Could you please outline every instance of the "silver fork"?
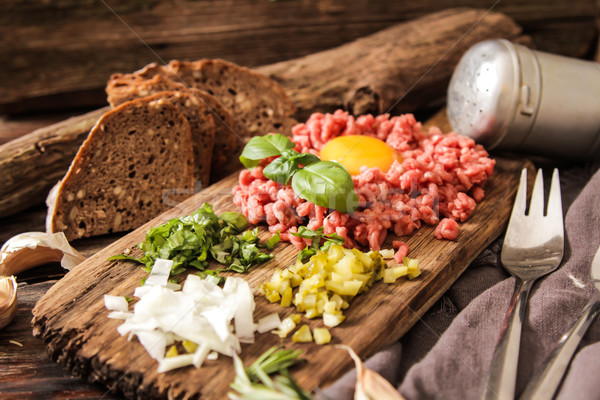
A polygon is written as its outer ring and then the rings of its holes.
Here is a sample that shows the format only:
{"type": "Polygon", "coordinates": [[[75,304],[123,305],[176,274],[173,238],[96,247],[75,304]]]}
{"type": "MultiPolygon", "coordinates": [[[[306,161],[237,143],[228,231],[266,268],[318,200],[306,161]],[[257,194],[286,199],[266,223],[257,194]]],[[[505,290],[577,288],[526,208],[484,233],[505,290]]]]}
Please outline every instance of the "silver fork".
{"type": "Polygon", "coordinates": [[[564,239],[563,219],[559,178],[557,169],[553,173],[546,216],[544,213],[544,195],[542,170],[538,171],[535,182],[528,214],[524,214],[527,207],[527,170],[523,169],[518,190],[501,252],[501,261],[505,268],[516,280],[513,294],[492,359],[482,399],[514,400],[521,331],[526,312],[527,299],[533,283],[539,278],[555,270],[559,265],[563,257],[564,239]]]}

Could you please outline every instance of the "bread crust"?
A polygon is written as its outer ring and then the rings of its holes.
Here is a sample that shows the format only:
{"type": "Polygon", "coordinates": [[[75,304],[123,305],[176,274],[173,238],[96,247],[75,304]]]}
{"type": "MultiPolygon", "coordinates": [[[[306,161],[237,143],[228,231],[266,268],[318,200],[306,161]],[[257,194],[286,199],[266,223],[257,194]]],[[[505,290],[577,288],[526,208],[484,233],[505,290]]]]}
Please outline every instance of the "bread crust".
{"type": "Polygon", "coordinates": [[[288,133],[281,130],[289,125],[289,121],[295,110],[294,104],[280,86],[272,80],[265,76],[249,69],[221,59],[205,59],[197,61],[188,62],[173,60],[164,68],[176,76],[188,86],[206,91],[217,98],[235,117],[237,134],[246,140],[254,136],[272,133],[288,133]]]}

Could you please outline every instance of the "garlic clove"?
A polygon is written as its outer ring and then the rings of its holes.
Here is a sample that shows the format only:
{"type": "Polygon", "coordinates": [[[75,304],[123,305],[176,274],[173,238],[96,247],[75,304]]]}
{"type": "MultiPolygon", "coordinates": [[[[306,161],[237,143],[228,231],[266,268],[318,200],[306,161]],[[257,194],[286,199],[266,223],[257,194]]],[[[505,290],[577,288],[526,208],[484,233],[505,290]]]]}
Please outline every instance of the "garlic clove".
{"type": "Polygon", "coordinates": [[[62,258],[63,254],[60,250],[39,246],[35,248],[24,248],[14,252],[8,253],[0,265],[0,275],[4,275],[17,274],[37,266],[53,262],[59,262],[62,258]]]}
{"type": "Polygon", "coordinates": [[[346,345],[337,345],[336,347],[346,349],[354,361],[356,370],[356,382],[354,400],[406,400],[392,385],[392,384],[376,372],[365,367],[359,356],[354,352],[352,348],[346,345]]]}
{"type": "Polygon", "coordinates": [[[10,323],[16,313],[17,305],[17,284],[15,276],[2,276],[0,279],[0,330],[10,323]]]}
{"type": "Polygon", "coordinates": [[[66,238],[62,232],[51,234],[43,232],[28,232],[14,236],[5,243],[0,250],[0,275],[11,275],[16,274],[37,266],[53,262],[61,262],[61,266],[66,269],[70,269],[86,259],[81,254],[71,247],[66,238]]]}

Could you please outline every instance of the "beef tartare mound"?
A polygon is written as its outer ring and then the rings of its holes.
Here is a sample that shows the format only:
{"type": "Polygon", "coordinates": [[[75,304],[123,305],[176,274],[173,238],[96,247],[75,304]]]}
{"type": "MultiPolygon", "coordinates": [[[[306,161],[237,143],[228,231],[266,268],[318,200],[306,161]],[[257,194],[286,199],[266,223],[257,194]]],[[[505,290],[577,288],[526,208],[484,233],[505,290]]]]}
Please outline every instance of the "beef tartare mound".
{"type": "Polygon", "coordinates": [[[280,232],[281,238],[303,248],[306,244],[304,239],[292,235],[301,224],[315,230],[322,226],[325,234],[335,233],[344,238],[346,246],[367,246],[373,250],[379,250],[389,230],[398,236],[410,235],[424,224],[435,226],[444,221],[435,234],[437,238],[454,239],[458,236],[458,222],[466,222],[484,196],[483,186],[494,171],[495,161],[489,157],[486,150],[471,139],[452,132],[444,135],[439,128],[432,128],[426,133],[422,131],[422,125],[410,114],[392,117],[386,114],[377,116],[365,115],[356,118],[343,111],[339,110],[332,114],[315,113],[304,123],[296,125],[292,130],[296,151],[318,155],[326,143],[337,137],[351,135],[363,135],[381,140],[395,151],[397,156],[386,171],[378,167],[363,166],[352,178],[359,201],[358,209],[350,215],[313,204],[296,195],[291,186],[279,184],[266,178],[263,173],[264,163],[250,170],[240,171],[239,184],[233,188],[234,201],[252,224],[267,223],[271,232],[280,232]]]}

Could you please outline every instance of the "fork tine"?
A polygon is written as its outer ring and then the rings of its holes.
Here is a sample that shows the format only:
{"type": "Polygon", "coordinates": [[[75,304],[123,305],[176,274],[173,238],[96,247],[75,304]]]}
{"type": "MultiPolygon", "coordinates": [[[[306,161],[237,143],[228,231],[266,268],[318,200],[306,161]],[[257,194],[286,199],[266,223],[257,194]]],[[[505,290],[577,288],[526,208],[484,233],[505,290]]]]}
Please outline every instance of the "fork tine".
{"type": "Polygon", "coordinates": [[[560,185],[559,174],[558,169],[554,169],[552,179],[549,196],[548,203],[547,215],[550,217],[555,217],[556,221],[560,221],[562,227],[562,206],[560,185]]]}
{"type": "Polygon", "coordinates": [[[527,196],[527,170],[528,169],[524,168],[521,173],[520,181],[518,190],[514,202],[510,220],[512,220],[525,215],[527,196]]]}
{"type": "Polygon", "coordinates": [[[537,173],[532,193],[529,209],[528,215],[534,218],[541,219],[544,214],[544,189],[543,174],[542,169],[539,169],[537,173]]]}

